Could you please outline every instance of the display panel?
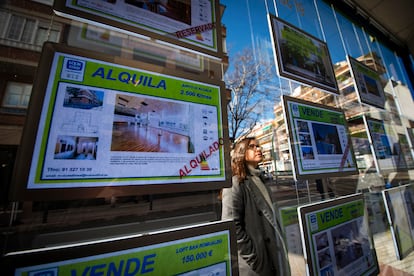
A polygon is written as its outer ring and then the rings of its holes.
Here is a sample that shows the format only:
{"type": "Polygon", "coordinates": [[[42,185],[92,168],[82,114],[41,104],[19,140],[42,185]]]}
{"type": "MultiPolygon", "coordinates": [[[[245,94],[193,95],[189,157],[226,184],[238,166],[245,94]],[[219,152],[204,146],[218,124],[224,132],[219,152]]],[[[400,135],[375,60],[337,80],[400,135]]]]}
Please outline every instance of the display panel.
{"type": "Polygon", "coordinates": [[[335,94],[339,94],[336,80],[329,51],[326,43],[310,35],[288,23],[274,16],[269,14],[268,17],[275,53],[275,57],[279,75],[283,77],[297,81],[335,94]]]}
{"type": "Polygon", "coordinates": [[[283,95],[283,107],[289,133],[289,140],[292,157],[292,161],[295,169],[294,172],[297,179],[306,178],[314,176],[320,178],[321,174],[326,175],[341,175],[357,173],[357,168],[351,140],[349,134],[346,119],[342,110],[306,101],[283,95]]]}
{"type": "Polygon", "coordinates": [[[305,261],[303,257],[303,249],[302,245],[298,218],[297,205],[281,207],[279,211],[280,222],[285,240],[288,253],[290,267],[291,271],[291,275],[305,275],[306,271],[305,266],[305,261]]]}
{"type": "Polygon", "coordinates": [[[351,70],[351,74],[355,82],[355,86],[360,103],[364,103],[381,108],[384,108],[385,104],[385,99],[384,90],[382,86],[380,75],[375,71],[369,67],[355,59],[347,55],[347,59],[351,70]]]}
{"type": "Polygon", "coordinates": [[[105,191],[97,190],[92,194],[78,188],[111,187],[112,194],[118,186],[117,194],[144,192],[157,193],[181,191],[217,189],[229,185],[226,171],[230,167],[226,159],[227,147],[223,146],[228,137],[224,130],[227,124],[222,119],[225,111],[221,91],[224,85],[220,82],[194,80],[126,65],[127,61],[89,54],[83,50],[49,43],[45,45],[33,91],[26,126],[14,176],[16,186],[26,185],[18,196],[50,199],[51,197],[41,192],[62,189],[51,198],[92,197],[105,191]],[[136,188],[127,191],[127,186],[136,188]]]}
{"type": "Polygon", "coordinates": [[[198,52],[221,58],[223,55],[221,37],[221,28],[219,10],[219,2],[216,0],[209,1],[203,0],[197,0],[181,1],[177,0],[161,1],[136,1],[132,0],[114,1],[88,0],[58,0],[54,2],[53,10],[59,15],[91,24],[116,28],[120,31],[126,32],[131,35],[149,37],[161,40],[168,43],[192,49],[198,52]]]}
{"type": "Polygon", "coordinates": [[[396,187],[382,191],[388,219],[395,247],[397,259],[400,260],[402,259],[414,251],[414,184],[396,187]]]}
{"type": "Polygon", "coordinates": [[[367,215],[362,194],[355,194],[353,195],[298,207],[300,228],[301,230],[305,261],[307,265],[307,275],[378,275],[379,269],[371,232],[370,232],[367,215]]]}
{"type": "Polygon", "coordinates": [[[367,121],[368,128],[372,141],[375,153],[379,166],[382,171],[387,171],[396,170],[403,171],[407,170],[408,163],[412,166],[412,160],[410,152],[405,152],[405,154],[403,150],[410,146],[407,145],[408,142],[404,134],[397,134],[392,125],[386,124],[383,121],[370,118],[367,121]]]}
{"type": "Polygon", "coordinates": [[[138,275],[238,275],[237,256],[237,248],[233,223],[228,222],[219,222],[166,231],[93,242],[85,244],[76,244],[43,249],[9,253],[1,259],[2,274],[8,275],[138,275]]]}

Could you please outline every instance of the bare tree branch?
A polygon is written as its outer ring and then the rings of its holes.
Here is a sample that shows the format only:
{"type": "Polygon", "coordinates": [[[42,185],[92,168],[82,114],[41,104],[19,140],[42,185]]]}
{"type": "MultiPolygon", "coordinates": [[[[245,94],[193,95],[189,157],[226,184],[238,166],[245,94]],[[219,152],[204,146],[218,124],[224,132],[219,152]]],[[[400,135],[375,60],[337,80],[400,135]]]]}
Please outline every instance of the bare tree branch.
{"type": "Polygon", "coordinates": [[[232,98],[228,105],[229,127],[230,137],[234,139],[251,131],[258,121],[260,117],[260,108],[258,108],[260,101],[264,99],[267,96],[264,90],[259,87],[275,77],[272,71],[272,65],[269,60],[261,59],[255,59],[251,48],[247,48],[236,55],[232,64],[232,70],[226,74],[224,79],[227,87],[231,92],[232,98]]]}

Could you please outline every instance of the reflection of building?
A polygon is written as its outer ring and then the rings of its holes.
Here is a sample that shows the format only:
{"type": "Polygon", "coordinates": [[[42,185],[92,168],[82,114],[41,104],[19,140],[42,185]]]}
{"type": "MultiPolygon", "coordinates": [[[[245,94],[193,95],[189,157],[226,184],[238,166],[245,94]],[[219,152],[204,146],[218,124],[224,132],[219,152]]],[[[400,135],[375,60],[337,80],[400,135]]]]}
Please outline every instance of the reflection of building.
{"type": "MultiPolygon", "coordinates": [[[[227,54],[224,55],[222,60],[212,60],[188,51],[177,49],[167,45],[155,43],[148,40],[91,25],[73,24],[58,16],[54,16],[52,8],[53,1],[48,0],[36,1],[7,1],[0,6],[0,14],[3,19],[0,29],[0,82],[0,98],[1,102],[0,111],[0,145],[19,145],[26,113],[30,98],[33,83],[43,44],[46,41],[65,43],[71,46],[81,48],[108,55],[116,55],[128,60],[134,60],[142,63],[185,72],[208,78],[222,79],[221,72],[227,68],[228,62],[227,54]]],[[[174,5],[169,7],[179,13],[186,13],[190,4],[179,1],[168,1],[174,5]]],[[[73,98],[73,101],[81,101],[89,100],[96,102],[92,94],[80,92],[80,98],[73,98]]],[[[226,47],[225,43],[226,29],[222,26],[223,48],[225,52],[226,47]]],[[[225,9],[221,7],[221,13],[225,9]]],[[[180,16],[181,21],[185,17],[180,16]]]]}
{"type": "Polygon", "coordinates": [[[256,137],[256,138],[261,146],[262,146],[264,159],[260,166],[263,171],[268,172],[274,172],[275,168],[273,162],[274,157],[273,154],[273,146],[272,142],[273,134],[272,136],[273,126],[273,121],[269,121],[257,126],[256,126],[252,131],[249,135],[256,137]]]}
{"type": "MultiPolygon", "coordinates": [[[[363,170],[372,164],[365,164],[364,157],[367,153],[372,155],[369,139],[369,133],[364,122],[368,118],[373,118],[379,120],[384,121],[386,128],[387,134],[394,133],[396,138],[391,138],[395,143],[402,140],[398,137],[402,135],[406,138],[406,129],[414,126],[414,107],[408,88],[400,83],[392,82],[393,86],[389,85],[391,82],[387,83],[383,82],[383,86],[385,91],[386,103],[385,110],[365,104],[360,103],[355,88],[348,63],[346,61],[337,63],[334,67],[337,80],[340,91],[340,95],[336,96],[311,87],[304,86],[300,86],[295,89],[292,96],[311,102],[334,107],[341,108],[344,112],[347,119],[350,134],[355,141],[355,145],[363,145],[355,150],[356,157],[359,169],[363,170]],[[400,102],[399,97],[404,98],[408,97],[407,101],[400,102]]],[[[266,161],[267,163],[274,164],[271,168],[277,171],[281,171],[290,172],[292,159],[290,155],[282,107],[281,102],[274,107],[275,119],[267,124],[272,125],[273,129],[271,133],[271,137],[264,142],[273,148],[275,157],[274,159],[266,161]]],[[[375,53],[359,57],[357,60],[363,63],[373,69],[381,75],[385,74],[385,69],[380,58],[375,53]]],[[[394,164],[385,166],[377,165],[377,170],[386,177],[390,172],[389,166],[397,166],[398,157],[392,158],[396,160],[390,162],[394,164]]],[[[266,126],[258,126],[251,134],[260,137],[260,133],[263,132],[266,126]]],[[[413,159],[411,153],[404,159],[408,159],[407,164],[412,164],[413,159]]],[[[408,139],[403,139],[402,147],[409,148],[408,139]]]]}
{"type": "Polygon", "coordinates": [[[0,15],[2,19],[0,26],[0,98],[1,102],[0,113],[0,145],[18,145],[21,137],[25,116],[29,102],[34,78],[41,52],[43,42],[48,41],[57,42],[61,41],[61,36],[64,25],[60,22],[49,20],[53,15],[52,8],[34,1],[2,1],[0,8],[0,15]]]}

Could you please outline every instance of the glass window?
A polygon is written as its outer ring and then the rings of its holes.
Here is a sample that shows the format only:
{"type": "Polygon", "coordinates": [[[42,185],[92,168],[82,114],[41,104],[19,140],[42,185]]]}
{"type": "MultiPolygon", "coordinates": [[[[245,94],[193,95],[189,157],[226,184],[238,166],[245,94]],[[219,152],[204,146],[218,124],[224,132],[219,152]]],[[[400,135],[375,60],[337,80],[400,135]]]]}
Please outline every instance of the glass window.
{"type": "Polygon", "coordinates": [[[20,41],[23,42],[30,43],[32,40],[33,35],[35,30],[35,26],[36,24],[35,20],[27,19],[25,23],[25,25],[22,31],[22,35],[20,41]]]}
{"type": "Polygon", "coordinates": [[[8,20],[9,14],[7,12],[3,11],[0,10],[0,37],[3,37],[4,33],[4,25],[5,27],[8,20]]]}
{"type": "Polygon", "coordinates": [[[47,28],[43,27],[39,27],[37,31],[37,34],[35,40],[35,45],[42,46],[45,41],[59,42],[58,41],[59,35],[59,31],[53,30],[48,30],[47,28]]]}
{"type": "Polygon", "coordinates": [[[338,24],[338,29],[340,30],[343,41],[343,47],[345,48],[345,52],[349,55],[355,58],[357,58],[364,55],[365,53],[363,51],[361,43],[362,42],[356,34],[355,30],[355,26],[346,18],[341,14],[337,12],[335,12],[338,24]]]}
{"type": "Polygon", "coordinates": [[[8,82],[6,89],[5,95],[3,99],[2,107],[26,108],[28,107],[30,97],[32,88],[32,85],[30,84],[14,82],[8,82]]]}
{"type": "Polygon", "coordinates": [[[24,19],[22,16],[12,15],[9,24],[6,37],[9,39],[18,41],[20,38],[21,33],[23,28],[24,23],[24,19]]]}
{"type": "Polygon", "coordinates": [[[345,56],[345,50],[344,50],[341,38],[340,33],[337,27],[336,20],[331,7],[323,2],[318,2],[318,9],[321,22],[322,26],[330,53],[332,61],[335,65],[335,63],[343,61],[345,56]]]}

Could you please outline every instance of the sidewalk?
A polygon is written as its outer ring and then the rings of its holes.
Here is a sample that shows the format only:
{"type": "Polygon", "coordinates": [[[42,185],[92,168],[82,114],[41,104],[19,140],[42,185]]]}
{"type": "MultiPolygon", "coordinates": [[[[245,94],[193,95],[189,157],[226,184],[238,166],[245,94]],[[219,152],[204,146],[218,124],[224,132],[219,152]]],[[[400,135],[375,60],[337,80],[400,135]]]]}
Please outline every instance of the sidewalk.
{"type": "Polygon", "coordinates": [[[380,276],[414,276],[414,252],[412,252],[407,256],[401,260],[397,260],[397,259],[391,233],[390,231],[374,234],[374,242],[378,260],[380,267],[380,276]]]}

